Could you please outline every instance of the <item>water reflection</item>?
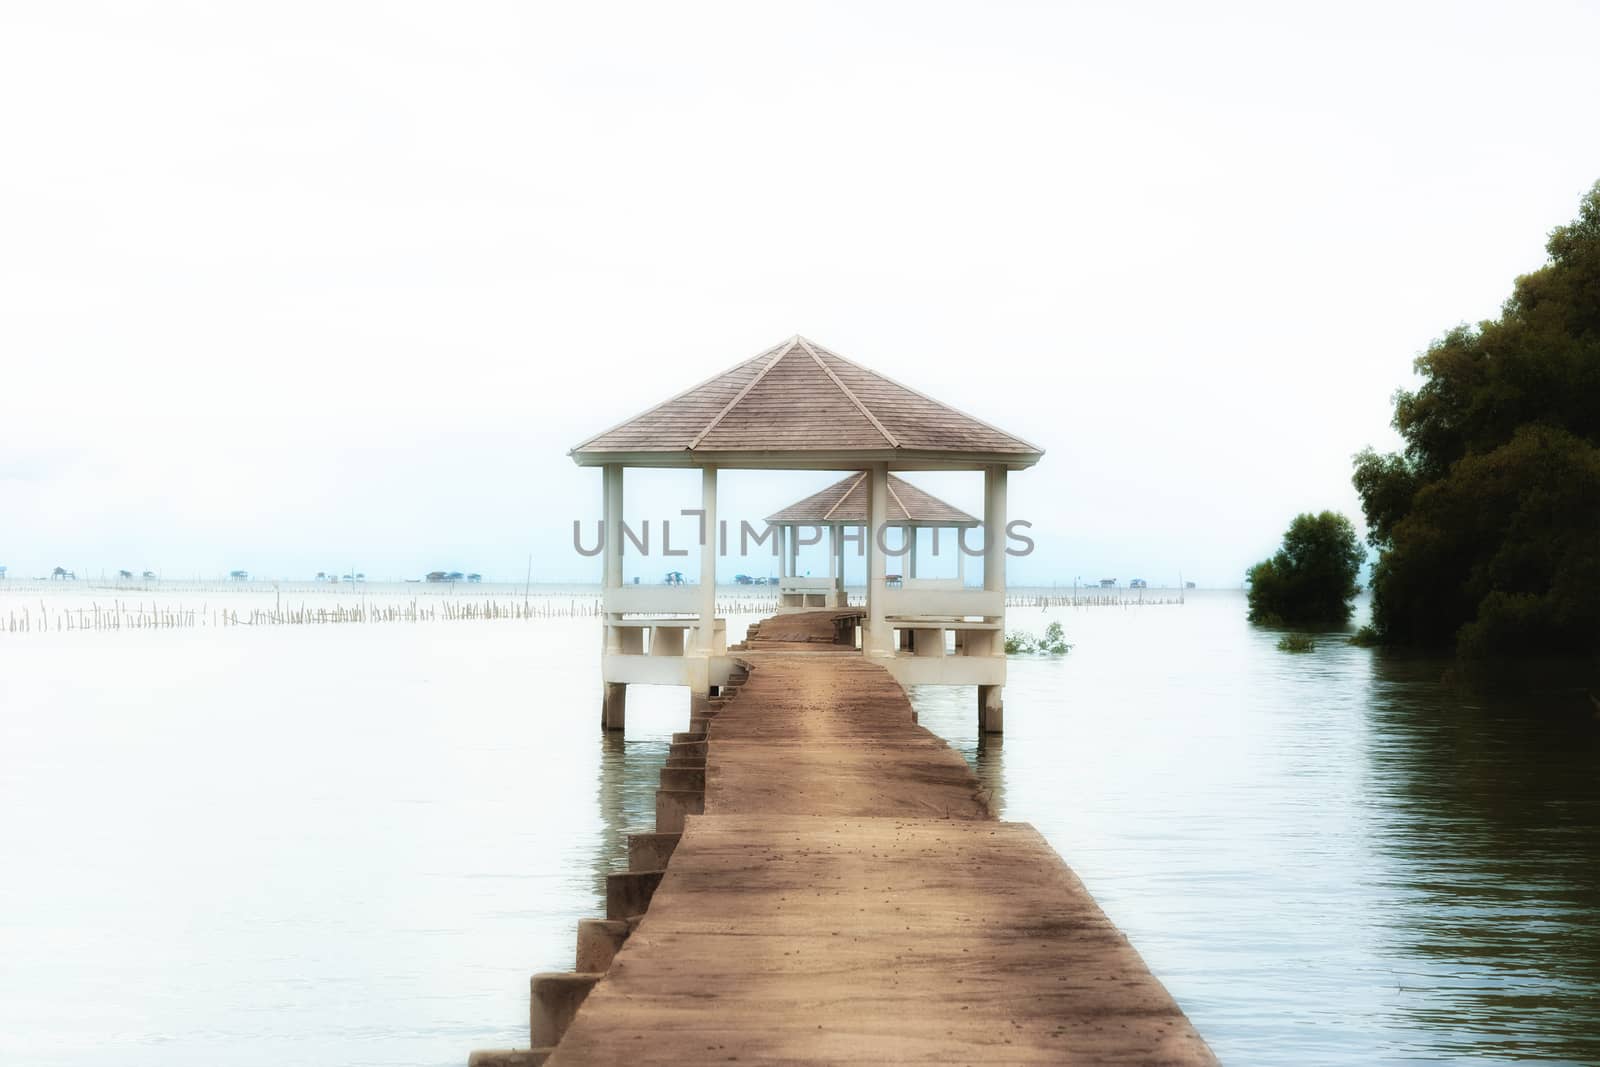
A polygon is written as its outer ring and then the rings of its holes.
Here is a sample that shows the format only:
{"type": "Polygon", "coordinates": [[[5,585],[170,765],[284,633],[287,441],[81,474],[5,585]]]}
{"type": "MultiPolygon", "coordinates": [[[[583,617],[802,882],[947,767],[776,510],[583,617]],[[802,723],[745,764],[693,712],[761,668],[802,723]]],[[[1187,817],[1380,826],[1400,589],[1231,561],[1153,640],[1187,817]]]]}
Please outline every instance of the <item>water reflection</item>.
{"type": "Polygon", "coordinates": [[[1425,1034],[1420,1047],[1452,1053],[1600,1061],[1600,829],[1600,734],[1587,713],[1587,696],[1581,686],[1520,695],[1439,684],[1440,664],[1379,656],[1370,692],[1367,807],[1368,830],[1384,862],[1373,889],[1382,903],[1374,912],[1387,934],[1384,950],[1403,978],[1391,1006],[1405,1030],[1425,1034]]]}
{"type": "Polygon", "coordinates": [[[1443,683],[1448,663],[1383,656],[1324,633],[1305,656],[1276,651],[1278,632],[1247,625],[1239,594],[1205,594],[1180,607],[1014,612],[1017,627],[1034,631],[1060,619],[1075,649],[1061,660],[1015,657],[1009,663],[1004,744],[979,743],[973,690],[920,686],[911,693],[921,721],[968,759],[1004,818],[1032,822],[1067,859],[1227,1063],[1345,1063],[1528,1057],[1600,1064],[1600,730],[1583,689],[1544,679],[1512,696],[1443,683]]]}
{"type": "Polygon", "coordinates": [[[628,729],[624,732],[595,729],[599,769],[596,792],[599,832],[593,842],[589,869],[593,890],[603,909],[606,875],[627,869],[627,834],[654,830],[655,792],[659,785],[659,774],[669,751],[671,731],[687,729],[687,691],[674,687],[633,685],[629,688],[628,729]]]}

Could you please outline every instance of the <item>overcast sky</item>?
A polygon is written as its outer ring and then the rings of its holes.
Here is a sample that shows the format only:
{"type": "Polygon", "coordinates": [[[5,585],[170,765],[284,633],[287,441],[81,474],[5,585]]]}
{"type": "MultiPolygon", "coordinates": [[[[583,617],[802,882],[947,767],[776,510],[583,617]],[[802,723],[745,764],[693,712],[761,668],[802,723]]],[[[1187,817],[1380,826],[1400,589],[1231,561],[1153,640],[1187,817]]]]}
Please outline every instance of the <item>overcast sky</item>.
{"type": "MultiPolygon", "coordinates": [[[[1349,457],[1365,444],[1391,446],[1390,400],[1420,349],[1451,325],[1490,316],[1600,172],[1600,7],[1587,3],[1243,5],[891,4],[2,4],[0,16],[0,560],[16,579],[54,567],[303,575],[330,567],[398,577],[444,566],[521,579],[527,557],[550,580],[599,574],[570,548],[573,517],[597,517],[600,478],[564,456],[579,440],[797,332],[1037,443],[1048,455],[1012,482],[1012,515],[1033,521],[1040,550],[1012,566],[1014,582],[1120,575],[1234,586],[1301,509],[1358,511],[1349,457]]],[[[728,477],[723,514],[755,518],[838,476],[728,477]]],[[[696,502],[693,478],[635,476],[629,511],[655,515],[696,502]]],[[[976,475],[922,482],[972,511],[982,503],[976,475]]]]}

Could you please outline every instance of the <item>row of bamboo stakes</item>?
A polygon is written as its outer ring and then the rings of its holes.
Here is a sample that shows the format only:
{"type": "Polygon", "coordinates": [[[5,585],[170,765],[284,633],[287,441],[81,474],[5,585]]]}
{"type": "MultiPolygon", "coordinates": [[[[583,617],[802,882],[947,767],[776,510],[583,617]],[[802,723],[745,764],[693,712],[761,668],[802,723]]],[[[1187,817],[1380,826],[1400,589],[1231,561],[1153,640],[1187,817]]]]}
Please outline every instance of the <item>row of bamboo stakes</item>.
{"type": "MultiPolygon", "coordinates": [[[[29,608],[7,610],[2,633],[175,629],[211,627],[346,624],[453,621],[521,620],[599,616],[601,605],[599,597],[539,596],[505,599],[431,599],[431,603],[414,598],[399,604],[364,598],[350,605],[253,607],[247,610],[204,603],[198,608],[116,600],[104,606],[95,600],[88,605],[52,608],[42,599],[37,614],[29,608]]],[[[1173,598],[1020,594],[1006,597],[1007,607],[1032,608],[1182,604],[1182,597],[1173,598]]],[[[721,616],[768,615],[776,610],[776,596],[718,599],[716,612],[721,616]]],[[[854,606],[859,606],[860,596],[850,598],[854,606]]]]}

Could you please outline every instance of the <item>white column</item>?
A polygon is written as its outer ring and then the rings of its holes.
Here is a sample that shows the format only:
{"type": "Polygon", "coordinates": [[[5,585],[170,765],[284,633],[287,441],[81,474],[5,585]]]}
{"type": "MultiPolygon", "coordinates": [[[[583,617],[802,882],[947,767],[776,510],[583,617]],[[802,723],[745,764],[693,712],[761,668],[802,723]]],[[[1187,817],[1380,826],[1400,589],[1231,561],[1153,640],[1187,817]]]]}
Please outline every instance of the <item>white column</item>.
{"type": "Polygon", "coordinates": [[[829,526],[829,579],[837,579],[839,572],[839,564],[843,561],[840,553],[841,545],[840,530],[839,526],[829,526]]]}
{"type": "Polygon", "coordinates": [[[909,579],[917,579],[917,540],[919,532],[917,528],[909,526],[904,531],[909,543],[909,552],[906,576],[909,579]]]}
{"type": "Polygon", "coordinates": [[[623,507],[623,466],[608,464],[603,467],[603,518],[605,533],[605,547],[603,557],[603,590],[619,589],[622,585],[623,507]]]}
{"type": "Polygon", "coordinates": [[[1004,467],[994,466],[985,469],[984,522],[984,588],[989,591],[1005,592],[1006,498],[1006,484],[1007,472],[1004,467]]]}
{"type": "MultiPolygon", "coordinates": [[[[994,654],[1003,658],[1005,570],[1006,486],[1007,471],[1002,465],[985,468],[984,521],[984,590],[1002,594],[994,654]]],[[[1003,732],[1003,684],[983,685],[979,684],[977,693],[979,734],[997,734],[1003,732]]]]}
{"type": "Polygon", "coordinates": [[[885,620],[884,599],[886,566],[884,553],[880,550],[877,540],[878,526],[887,515],[887,464],[875,463],[870,470],[866,536],[867,566],[867,628],[863,643],[864,649],[868,654],[877,653],[889,654],[892,634],[885,620]]]}
{"type": "MultiPolygon", "coordinates": [[[[612,613],[612,594],[622,587],[623,505],[623,466],[609,463],[602,468],[602,517],[605,531],[602,581],[603,651],[613,654],[621,652],[621,633],[612,623],[621,617],[612,613]]],[[[607,730],[624,730],[627,685],[609,681],[602,669],[602,729],[607,730]]]]}
{"type": "Polygon", "coordinates": [[[701,548],[700,609],[699,644],[708,654],[714,648],[717,548],[717,470],[713,467],[705,467],[702,476],[702,507],[704,511],[705,537],[701,548]]]}
{"type": "Polygon", "coordinates": [[[788,574],[790,578],[798,576],[798,525],[789,527],[788,558],[788,574]]]}
{"type": "Polygon", "coordinates": [[[961,528],[955,528],[953,532],[956,534],[956,553],[958,564],[958,578],[961,588],[965,589],[965,565],[966,553],[962,550],[960,538],[965,531],[961,528]]]}

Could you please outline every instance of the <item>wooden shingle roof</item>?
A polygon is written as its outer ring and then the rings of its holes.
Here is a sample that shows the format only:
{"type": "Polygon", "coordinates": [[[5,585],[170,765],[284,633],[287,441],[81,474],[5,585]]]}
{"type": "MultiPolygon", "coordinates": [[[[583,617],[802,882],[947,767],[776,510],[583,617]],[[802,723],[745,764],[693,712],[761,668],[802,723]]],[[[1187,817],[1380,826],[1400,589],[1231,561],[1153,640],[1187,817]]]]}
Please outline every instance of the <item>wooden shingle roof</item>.
{"type": "Polygon", "coordinates": [[[714,465],[763,467],[858,468],[865,462],[887,461],[900,469],[972,467],[998,463],[1014,469],[1031,466],[1043,453],[1035,446],[796,336],[578,445],[570,453],[579,465],[690,466],[714,465]]]}
{"type": "MultiPolygon", "coordinates": [[[[862,526],[866,525],[869,488],[867,471],[848,477],[767,517],[766,522],[781,525],[825,525],[862,526]]],[[[883,522],[897,526],[976,527],[979,520],[891,473],[888,477],[887,512],[883,522]]]]}

